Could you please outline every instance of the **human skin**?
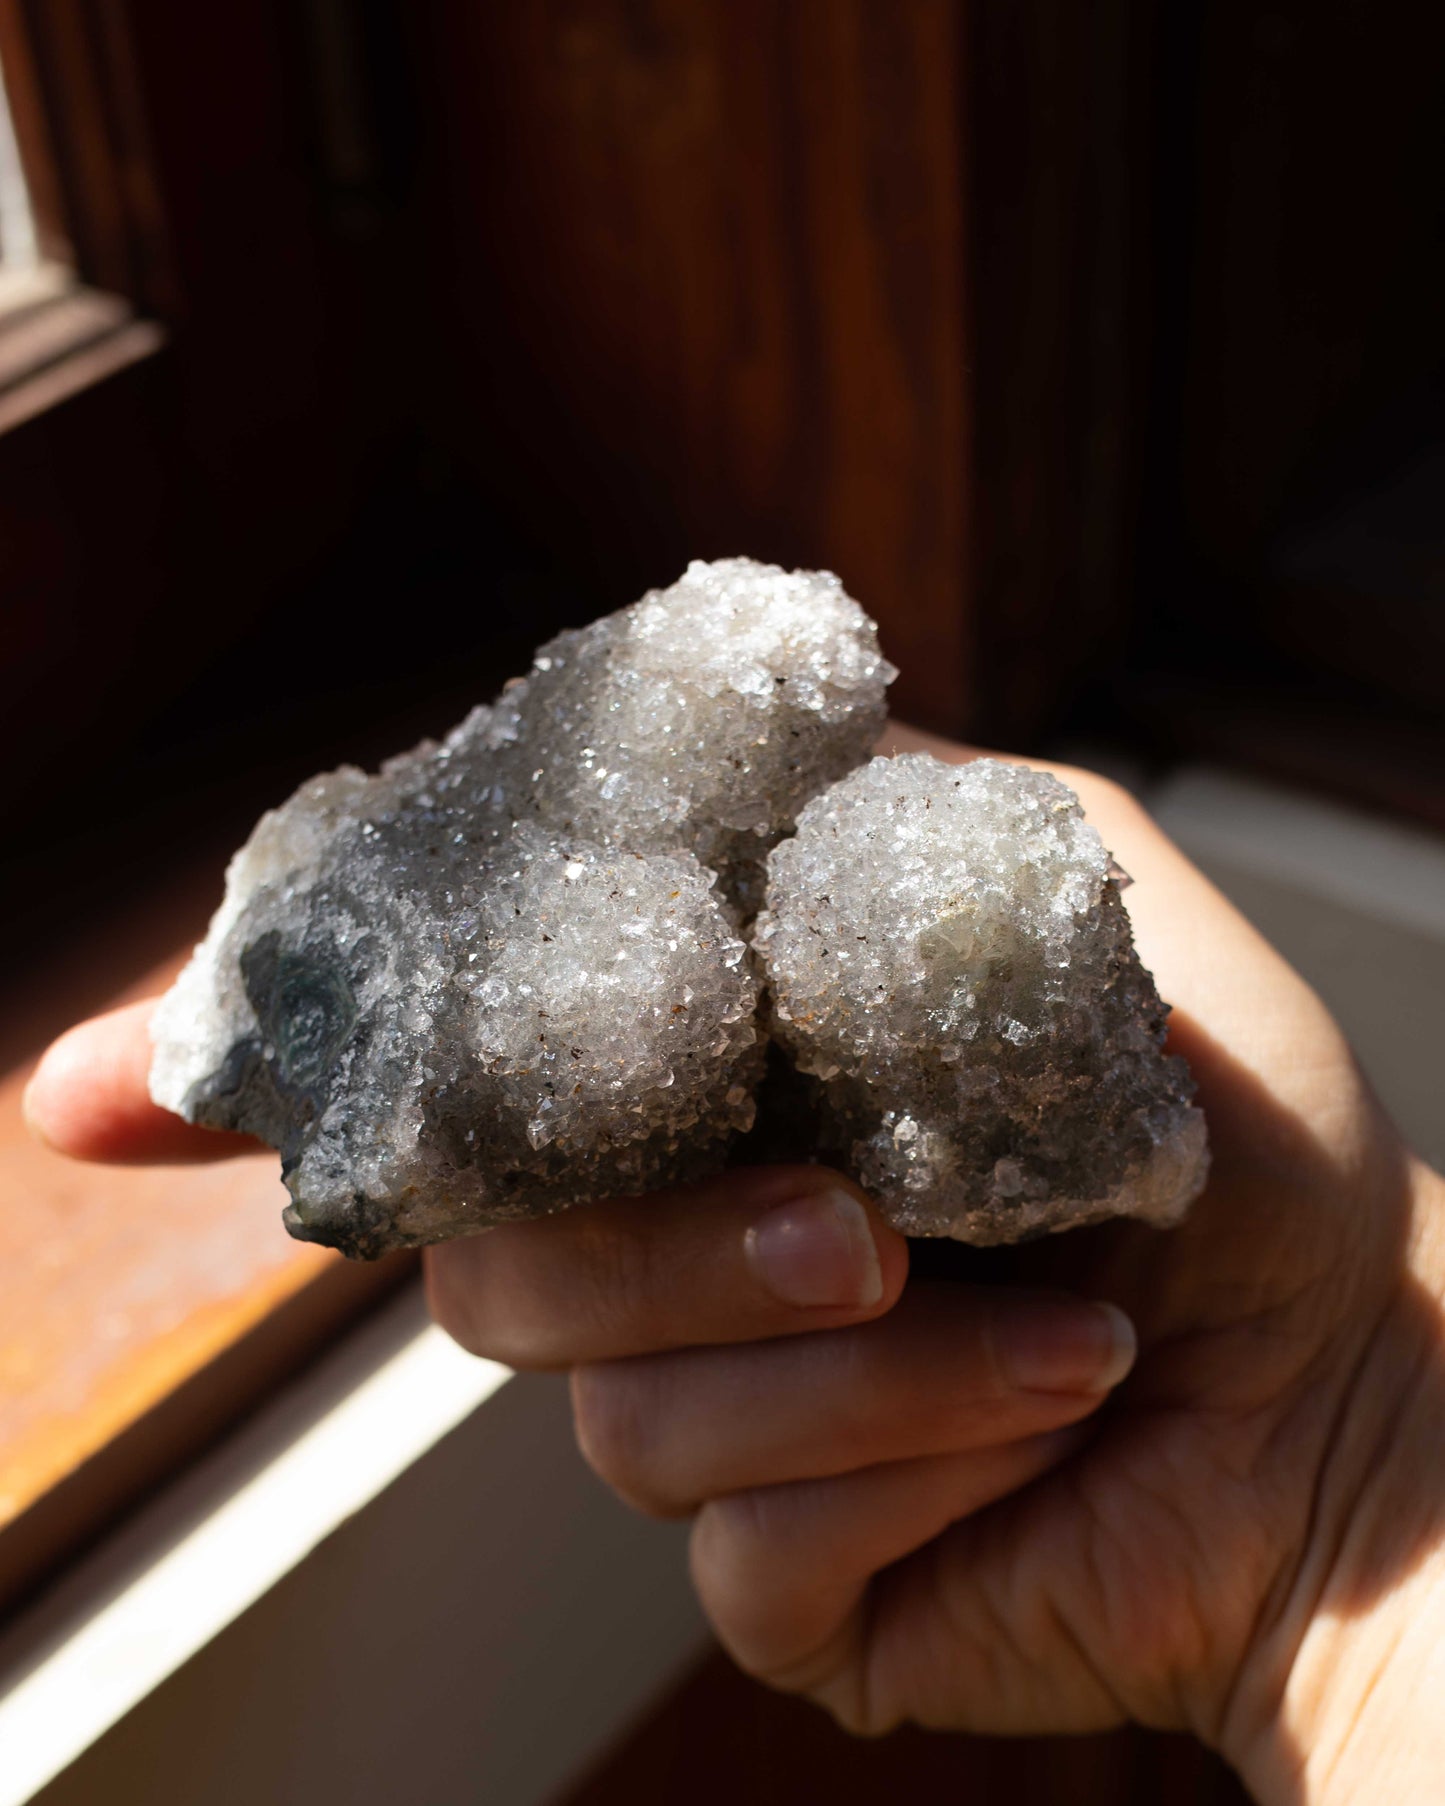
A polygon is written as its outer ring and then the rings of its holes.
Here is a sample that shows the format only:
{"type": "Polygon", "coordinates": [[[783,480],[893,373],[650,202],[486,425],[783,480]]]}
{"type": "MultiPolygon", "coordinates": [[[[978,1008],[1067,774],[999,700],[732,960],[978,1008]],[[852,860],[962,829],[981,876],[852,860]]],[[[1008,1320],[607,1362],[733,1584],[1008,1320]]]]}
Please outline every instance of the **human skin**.
{"type": "MultiPolygon", "coordinates": [[[[1445,1784],[1445,1478],[1445,1185],[1402,1146],[1322,1003],[1118,788],[1092,774],[1056,766],[1135,883],[1127,898],[1141,955],[1174,1005],[1170,1045],[1192,1062],[1215,1153],[1209,1189],[1176,1231],[1118,1223],[1020,1249],[1007,1283],[909,1278],[910,1248],[846,1180],[813,1167],[737,1170],[690,1192],[607,1203],[428,1250],[427,1277],[436,1318],[470,1350],[520,1367],[571,1369],[579,1444],[602,1478],[643,1511],[693,1517],[692,1566],[700,1597],[722,1640],[750,1673],[818,1700],[852,1730],[875,1733],[901,1721],[991,1733],[1080,1732],[1132,1721],[1192,1731],[1224,1753],[1268,1806],[1441,1799],[1445,1784]]],[[[237,1145],[156,1110],[146,1095],[149,1005],[72,1029],[41,1062],[27,1106],[36,1130],[60,1150],[89,1159],[204,1159],[237,1145]]],[[[885,744],[963,760],[967,751],[899,729],[885,744]]]]}

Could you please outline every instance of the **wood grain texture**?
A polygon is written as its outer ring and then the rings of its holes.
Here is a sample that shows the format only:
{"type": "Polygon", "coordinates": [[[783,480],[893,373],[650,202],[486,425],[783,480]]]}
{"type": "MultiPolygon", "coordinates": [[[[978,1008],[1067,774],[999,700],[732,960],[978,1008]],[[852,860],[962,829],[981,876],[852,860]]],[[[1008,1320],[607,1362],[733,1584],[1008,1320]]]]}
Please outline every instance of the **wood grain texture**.
{"type": "MultiPolygon", "coordinates": [[[[285,1198],[274,1155],[254,1155],[205,1167],[111,1168],[74,1164],[34,1142],[23,1125],[20,1100],[34,1060],[25,1058],[0,1083],[0,1594],[0,1606],[37,1584],[52,1564],[209,1439],[351,1315],[396,1282],[411,1263],[355,1268],[325,1250],[289,1241],[278,1219],[285,1198]]],[[[37,1045],[84,1008],[154,993],[173,975],[181,956],[170,957],[113,1000],[96,992],[107,962],[125,962],[123,939],[91,952],[89,977],[56,972],[45,994],[30,999],[29,1027],[37,1045]]]]}
{"type": "Polygon", "coordinates": [[[126,0],[4,0],[14,16],[8,35],[26,41],[31,102],[42,117],[24,127],[23,155],[42,175],[40,217],[46,237],[64,242],[64,258],[86,283],[124,296],[140,309],[174,313],[176,294],[153,159],[140,103],[126,0]]]}
{"type": "Polygon", "coordinates": [[[1188,6],[1176,99],[1188,154],[1178,206],[1191,237],[1165,301],[1184,344],[1174,431],[1185,523],[1193,541],[1233,577],[1257,571],[1265,544],[1291,506],[1308,505],[1330,453],[1391,405],[1439,378],[1443,362],[1439,321],[1445,274],[1439,122],[1445,50],[1445,10],[1434,7],[1311,4],[1311,0],[1277,0],[1261,8],[1188,6]]]}
{"type": "Polygon", "coordinates": [[[25,0],[0,0],[0,67],[4,77],[6,100],[17,142],[40,253],[43,259],[69,265],[73,259],[73,247],[66,222],[61,178],[56,162],[53,129],[46,115],[25,0]]]}
{"type": "Polygon", "coordinates": [[[947,0],[737,0],[549,0],[519,8],[413,8],[418,61],[437,110],[423,179],[431,289],[440,313],[431,341],[433,382],[453,447],[537,534],[564,541],[609,607],[674,576],[687,556],[738,554],[835,568],[881,623],[886,650],[903,669],[899,706],[934,727],[959,727],[968,687],[966,349],[958,9],[947,0]]]}
{"type": "Polygon", "coordinates": [[[963,57],[968,133],[967,269],[969,286],[973,604],[977,668],[974,732],[991,745],[1029,747],[1049,728],[1071,695],[1122,656],[1134,606],[1131,564],[1141,481],[1141,405],[1149,372],[1148,265],[1152,27],[1148,9],[1124,0],[1060,7],[1051,0],[977,1],[968,7],[963,57]]]}

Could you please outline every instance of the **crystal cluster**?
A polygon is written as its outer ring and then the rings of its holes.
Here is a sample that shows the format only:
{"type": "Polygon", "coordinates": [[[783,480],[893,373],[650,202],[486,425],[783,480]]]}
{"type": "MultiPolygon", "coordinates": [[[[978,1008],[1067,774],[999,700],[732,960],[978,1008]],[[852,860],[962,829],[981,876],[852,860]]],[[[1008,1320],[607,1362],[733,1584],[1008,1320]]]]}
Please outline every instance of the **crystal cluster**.
{"type": "Polygon", "coordinates": [[[156,1013],[151,1090],[157,1101],[197,1122],[256,1134],[282,1150],[291,1232],[362,1256],[466,1233],[494,1222],[688,1178],[721,1164],[732,1136],[751,1125],[762,1062],[758,973],[740,931],[756,908],[763,859],[809,796],[862,761],[881,728],[889,679],[873,625],[833,577],[732,560],[691,566],[678,584],[541,649],[530,672],[438,745],[426,744],[370,776],[349,768],[313,780],[262,820],[229,869],[226,896],[203,944],[156,1013]]]}
{"type": "Polygon", "coordinates": [[[820,1153],[855,1173],[906,1231],[997,1242],[1120,1212],[1171,1222],[1203,1183],[1205,1138],[1183,1062],[1162,1055],[1164,1008],[1133,951],[1115,872],[1071,794],[1053,780],[988,760],[957,768],[918,756],[864,763],[883,724],[888,667],[872,624],[834,578],[737,560],[693,564],[674,586],[540,649],[532,669],[438,744],[428,742],[369,776],[351,767],[314,779],[261,821],[230,867],[222,908],[154,1020],[153,1097],[196,1122],[256,1134],[281,1149],[291,1232],[365,1257],[715,1170],[754,1123],[768,1035],[793,1062],[820,1153]]]}
{"type": "Polygon", "coordinates": [[[755,929],[770,988],[773,1031],[799,1068],[822,1086],[820,1150],[856,1174],[906,1233],[950,1236],[976,1243],[1006,1242],[1116,1214],[1175,1222],[1203,1185],[1207,1164],[1205,1127],[1184,1060],[1163,1055],[1165,1008],[1133,949],[1117,870],[1071,791],[1049,775],[987,759],[956,767],[920,754],[874,760],[806,805],[795,833],[770,855],[767,903],[755,929]]]}
{"type": "Polygon", "coordinates": [[[692,564],[679,582],[584,630],[562,634],[541,650],[528,677],[508,686],[494,706],[476,710],[447,743],[452,752],[477,760],[514,814],[529,816],[592,841],[646,852],[686,850],[719,876],[726,894],[752,914],[759,904],[762,860],[811,796],[864,759],[885,724],[884,693],[895,672],[880,656],[875,627],[831,573],[794,572],[735,559],[692,564]]]}

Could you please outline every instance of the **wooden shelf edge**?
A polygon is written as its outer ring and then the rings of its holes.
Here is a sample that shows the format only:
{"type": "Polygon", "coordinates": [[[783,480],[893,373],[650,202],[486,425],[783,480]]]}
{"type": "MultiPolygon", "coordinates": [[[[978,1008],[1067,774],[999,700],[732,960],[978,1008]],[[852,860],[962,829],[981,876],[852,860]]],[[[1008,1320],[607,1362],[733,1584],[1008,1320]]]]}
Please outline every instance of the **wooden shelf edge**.
{"type": "Polygon", "coordinates": [[[414,1255],[370,1265],[331,1263],[60,1481],[0,1530],[0,1613],[8,1617],[53,1578],[61,1565],[74,1560],[165,1480],[191,1464],[325,1350],[341,1332],[392,1296],[418,1268],[414,1255]]]}
{"type": "MultiPolygon", "coordinates": [[[[0,1185],[8,1204],[0,1220],[0,1259],[13,1285],[13,1304],[0,1339],[0,1611],[7,1612],[161,1482],[183,1469],[415,1270],[413,1257],[364,1266],[288,1240],[278,1218],[283,1193],[271,1155],[179,1168],[100,1167],[73,1163],[34,1142],[21,1121],[21,1096],[33,1062],[28,1058],[0,1082],[0,1185]]],[[[141,921],[118,920],[98,967],[86,947],[52,969],[50,997],[34,1000],[20,1042],[38,1048],[75,1015],[162,992],[186,956],[179,950],[148,972],[157,939],[189,950],[214,886],[181,878],[152,897],[141,921]],[[114,976],[128,965],[145,973],[117,997],[114,976]]]]}
{"type": "Polygon", "coordinates": [[[135,317],[127,302],[102,292],[51,282],[42,282],[38,297],[28,305],[11,306],[0,312],[0,434],[5,434],[160,350],[167,336],[157,323],[135,317]]]}

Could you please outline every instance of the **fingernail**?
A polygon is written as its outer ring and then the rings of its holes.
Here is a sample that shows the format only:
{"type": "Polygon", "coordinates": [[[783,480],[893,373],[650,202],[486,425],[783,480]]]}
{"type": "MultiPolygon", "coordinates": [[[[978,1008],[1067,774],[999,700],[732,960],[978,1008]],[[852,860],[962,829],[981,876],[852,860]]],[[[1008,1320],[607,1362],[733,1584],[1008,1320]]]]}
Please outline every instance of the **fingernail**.
{"type": "Polygon", "coordinates": [[[1013,1301],[995,1314],[991,1327],[996,1357],[1007,1381],[1020,1391],[1105,1393],[1119,1383],[1133,1366],[1138,1344],[1132,1323],[1122,1310],[1108,1302],[1042,1296],[1013,1301]]]}
{"type": "Polygon", "coordinates": [[[854,1196],[840,1189],[817,1192],[774,1208],[746,1231],[745,1250],[751,1266],[764,1287],[782,1302],[803,1307],[857,1308],[876,1304],[883,1295],[883,1281],[877,1250],[866,1211],[854,1196]]]}
{"type": "Polygon", "coordinates": [[[33,1095],[35,1091],[35,1074],[26,1084],[22,1094],[21,1105],[22,1120],[29,1134],[35,1139],[48,1147],[49,1141],[35,1111],[33,1103],[33,1095]]]}

